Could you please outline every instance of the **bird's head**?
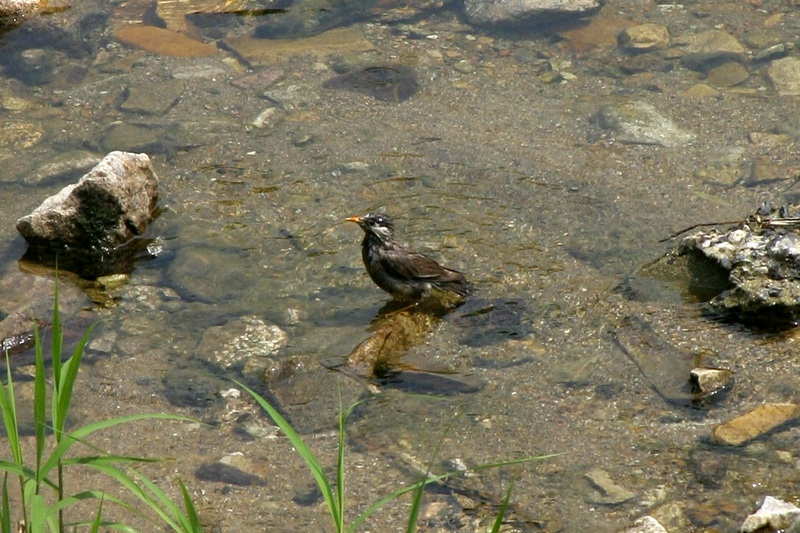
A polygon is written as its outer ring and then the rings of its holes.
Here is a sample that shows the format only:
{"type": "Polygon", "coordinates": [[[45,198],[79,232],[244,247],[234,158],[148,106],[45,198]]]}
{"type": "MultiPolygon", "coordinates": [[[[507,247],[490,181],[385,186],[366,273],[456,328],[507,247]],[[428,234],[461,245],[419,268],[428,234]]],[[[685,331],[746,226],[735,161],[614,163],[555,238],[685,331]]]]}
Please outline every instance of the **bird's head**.
{"type": "Polygon", "coordinates": [[[371,213],[361,216],[353,216],[346,219],[348,221],[357,223],[363,230],[366,234],[374,236],[383,242],[387,241],[393,238],[394,234],[394,225],[388,216],[378,213],[371,213]]]}

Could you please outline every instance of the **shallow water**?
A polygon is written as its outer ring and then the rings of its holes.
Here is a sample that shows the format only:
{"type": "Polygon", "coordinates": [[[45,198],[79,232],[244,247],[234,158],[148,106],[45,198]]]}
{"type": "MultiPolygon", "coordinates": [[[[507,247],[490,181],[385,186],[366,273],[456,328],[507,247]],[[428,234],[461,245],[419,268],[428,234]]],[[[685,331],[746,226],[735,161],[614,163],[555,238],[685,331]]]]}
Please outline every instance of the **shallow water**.
{"type": "MultiPolygon", "coordinates": [[[[257,412],[249,401],[221,397],[241,369],[224,370],[200,358],[207,330],[251,314],[285,330],[289,341],[270,361],[303,355],[335,367],[363,340],[387,297],[370,282],[360,262],[360,230],[343,219],[380,208],[394,217],[401,237],[448,266],[464,271],[479,289],[474,299],[512,302],[521,315],[508,335],[487,329],[485,343],[473,323],[447,318],[404,357],[404,365],[430,372],[378,385],[379,394],[359,407],[349,421],[349,498],[355,510],[417,478],[409,457],[424,465],[443,438],[439,459],[476,464],[539,454],[566,454],[531,466],[485,473],[430,495],[425,531],[473,530],[495,510],[510,477],[517,479],[512,512],[521,531],[615,531],[648,512],[674,531],[734,531],[765,494],[791,499],[797,430],[788,427],[740,449],[726,450],[708,443],[712,427],[764,401],[792,401],[797,389],[790,333],[776,338],[710,320],[679,285],[636,285],[633,299],[624,289],[628,276],[669,248],[657,241],[692,223],[746,218],[765,197],[778,204],[793,192],[789,178],[797,157],[787,146],[765,147],[748,142],[749,132],[790,131],[798,102],[774,94],[753,71],[745,91],[722,91],[718,98],[693,99],[681,95],[702,76],[679,65],[654,77],[658,91],[613,67],[624,60],[614,46],[599,42],[587,48],[554,38],[544,29],[507,35],[472,28],[447,9],[404,23],[361,22],[359,26],[376,50],[321,56],[303,55],[281,62],[282,78],[265,88],[233,83],[250,72],[230,51],[188,60],[127,49],[110,36],[118,14],[103,3],[88,3],[26,23],[54,39],[92,17],[96,33],[89,49],[59,51],[50,41],[29,44],[26,27],[4,34],[0,55],[34,47],[58,59],[49,77],[32,78],[13,62],[0,78],[7,121],[43,135],[29,148],[19,136],[0,145],[0,158],[6,166],[0,189],[5,218],[0,270],[13,273],[25,248],[12,223],[76,177],[62,174],[40,178],[36,171],[66,152],[146,151],[154,161],[165,211],[148,232],[163,246],[153,259],[139,263],[126,286],[113,292],[117,307],[79,312],[76,324],[102,319],[84,371],[78,418],[83,421],[143,411],[170,411],[198,416],[211,427],[144,423],[96,439],[100,448],[176,459],[146,470],[167,486],[177,474],[195,490],[206,522],[227,530],[328,530],[325,511],[310,493],[311,479],[284,439],[244,439],[234,430],[242,413],[257,412]],[[724,401],[702,411],[671,403],[614,340],[626,317],[640,318],[676,350],[737,371],[737,385],[724,401]],[[698,138],[680,149],[625,144],[598,137],[588,119],[602,104],[623,99],[646,100],[698,138]],[[415,68],[420,90],[399,103],[325,85],[349,67],[396,62],[415,68]],[[193,478],[198,465],[241,451],[250,470],[268,481],[264,487],[231,486],[193,478]],[[137,90],[157,99],[176,78],[185,81],[175,103],[152,115],[126,110],[124,102],[137,90]],[[598,467],[634,495],[625,503],[606,503],[584,475],[598,467]],[[752,159],[776,160],[786,179],[749,183],[746,179],[752,159]],[[575,76],[560,84],[542,82],[543,62],[564,65],[575,76]],[[450,391],[443,378],[454,379],[453,393],[422,397],[409,393],[450,391]],[[704,467],[724,457],[708,482],[704,467]],[[9,95],[23,103],[11,111],[9,95]]],[[[761,28],[772,13],[747,6],[644,8],[638,3],[612,2],[594,17],[667,23],[673,37],[719,26],[761,28]]],[[[321,404],[284,404],[327,465],[334,461],[337,389],[324,384],[315,393],[321,404]]],[[[374,516],[371,531],[404,529],[405,502],[374,516]]],[[[215,38],[245,33],[257,22],[223,19],[215,38]]],[[[783,13],[781,32],[800,25],[796,13],[783,13]]],[[[360,396],[352,385],[343,386],[352,401],[360,396]]]]}

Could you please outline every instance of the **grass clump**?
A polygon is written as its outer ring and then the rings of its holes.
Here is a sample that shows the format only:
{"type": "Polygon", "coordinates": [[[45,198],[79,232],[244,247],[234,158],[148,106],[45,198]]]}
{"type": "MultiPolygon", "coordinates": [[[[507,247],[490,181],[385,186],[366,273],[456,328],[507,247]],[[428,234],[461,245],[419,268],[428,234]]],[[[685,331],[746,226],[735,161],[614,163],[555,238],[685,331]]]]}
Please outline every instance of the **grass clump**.
{"type": "MultiPolygon", "coordinates": [[[[313,476],[322,494],[337,533],[353,533],[373,514],[385,505],[405,494],[413,492],[406,531],[410,533],[417,531],[417,521],[421,507],[424,490],[427,485],[445,480],[453,476],[463,474],[465,471],[453,471],[438,475],[431,475],[430,470],[443,440],[441,439],[428,466],[428,471],[416,482],[408,486],[401,488],[374,502],[350,524],[345,524],[345,427],[347,418],[357,404],[341,410],[338,420],[338,452],[335,478],[331,480],[317,458],[290,423],[264,398],[244,384],[237,382],[262,407],[288,438],[298,454],[302,457],[313,476]]],[[[469,470],[476,471],[531,462],[557,456],[562,454],[552,454],[479,465],[469,470]]],[[[514,483],[512,481],[507,489],[491,531],[493,533],[499,532],[510,501],[514,483]]]]}
{"type": "Polygon", "coordinates": [[[101,526],[122,531],[133,531],[125,524],[103,521],[102,515],[104,504],[110,502],[177,532],[201,532],[202,528],[189,493],[182,481],[178,480],[183,497],[182,506],[172,502],[168,495],[151,480],[136,470],[126,467],[130,465],[155,460],[103,453],[85,440],[94,432],[130,422],[153,419],[192,421],[185,417],[161,413],[140,414],[104,420],[73,429],[66,426],[73,397],[74,388],[85,349],[93,328],[88,328],[69,357],[62,360],[63,332],[58,302],[58,283],[56,274],[52,327],[51,394],[48,400],[47,375],[39,329],[35,326],[35,366],[33,412],[35,450],[32,457],[25,457],[23,442],[19,429],[19,418],[9,358],[6,351],[6,382],[0,391],[0,406],[11,458],[0,460],[0,470],[3,474],[0,495],[0,532],[5,533],[32,532],[60,532],[82,526],[97,532],[101,526]],[[102,491],[87,488],[68,495],[64,472],[76,468],[86,468],[97,471],[119,483],[143,505],[135,506],[102,491]],[[66,523],[65,510],[84,500],[98,500],[97,512],[86,520],[66,523]],[[19,497],[16,509],[11,506],[9,477],[18,479],[19,497]],[[97,454],[93,455],[75,455],[70,453],[75,443],[87,445],[97,454]]]}

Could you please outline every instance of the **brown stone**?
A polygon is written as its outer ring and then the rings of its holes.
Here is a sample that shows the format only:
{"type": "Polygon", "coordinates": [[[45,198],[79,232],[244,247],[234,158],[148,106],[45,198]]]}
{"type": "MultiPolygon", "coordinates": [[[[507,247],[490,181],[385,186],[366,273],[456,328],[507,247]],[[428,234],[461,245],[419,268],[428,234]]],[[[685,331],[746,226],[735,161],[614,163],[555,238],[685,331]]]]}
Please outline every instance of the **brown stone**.
{"type": "Polygon", "coordinates": [[[739,84],[745,81],[749,76],[747,69],[738,62],[727,62],[719,66],[711,69],[708,74],[706,81],[709,85],[720,88],[727,87],[731,87],[739,84]]]}
{"type": "Polygon", "coordinates": [[[224,40],[222,43],[251,65],[270,64],[278,63],[303,54],[312,54],[318,56],[324,56],[335,53],[361,52],[374,50],[374,45],[364,37],[363,33],[358,27],[346,27],[333,29],[311,37],[298,39],[260,39],[249,37],[236,37],[224,40]]]}
{"type": "Polygon", "coordinates": [[[782,403],[778,404],[764,404],[743,415],[721,425],[716,428],[713,433],[714,439],[721,444],[737,446],[759,436],[796,417],[798,413],[798,405],[791,403],[782,403]]]}
{"type": "Polygon", "coordinates": [[[618,35],[625,29],[634,24],[630,20],[593,18],[589,24],[581,28],[566,31],[559,34],[565,41],[570,50],[577,53],[587,53],[596,50],[604,50],[616,47],[618,35]]]}
{"type": "Polygon", "coordinates": [[[669,32],[666,27],[661,25],[648,23],[630,27],[623,30],[618,36],[619,45],[629,51],[641,51],[665,48],[669,45],[670,41],[669,32]]]}
{"type": "Polygon", "coordinates": [[[115,39],[129,46],[142,49],[159,55],[181,57],[202,57],[211,56],[217,53],[216,47],[195,40],[173,31],[152,26],[124,26],[114,32],[115,39]]]}

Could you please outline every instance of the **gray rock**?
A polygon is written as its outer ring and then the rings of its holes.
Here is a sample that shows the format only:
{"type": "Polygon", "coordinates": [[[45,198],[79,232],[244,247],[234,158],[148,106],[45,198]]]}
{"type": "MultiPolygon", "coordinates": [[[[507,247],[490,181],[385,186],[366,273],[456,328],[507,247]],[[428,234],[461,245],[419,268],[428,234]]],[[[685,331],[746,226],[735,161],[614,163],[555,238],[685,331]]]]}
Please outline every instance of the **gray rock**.
{"type": "Polygon", "coordinates": [[[766,496],[760,509],[755,513],[746,518],[740,529],[740,533],[753,533],[758,531],[771,530],[777,531],[787,529],[800,515],[800,508],[791,504],[770,496],[766,496]]]}
{"type": "Polygon", "coordinates": [[[747,223],[726,232],[715,229],[697,232],[683,239],[676,250],[675,255],[699,254],[713,261],[728,278],[729,288],[720,293],[711,300],[710,305],[717,313],[736,313],[742,319],[764,321],[791,320],[800,315],[800,239],[795,232],[786,230],[800,225],[800,220],[787,214],[800,209],[796,206],[787,206],[783,217],[776,209],[749,217],[747,223]]]}
{"type": "Polygon", "coordinates": [[[494,24],[519,21],[531,18],[549,17],[553,16],[581,14],[598,8],[601,3],[597,0],[465,0],[465,11],[470,22],[474,24],[494,24]]]}
{"type": "Polygon", "coordinates": [[[18,220],[16,228],[30,244],[64,246],[80,250],[103,250],[122,244],[143,232],[154,217],[158,196],[158,179],[146,154],[136,154],[121,152],[111,152],[76,184],[67,186],[55,195],[48,198],[32,213],[18,220]]]}
{"type": "Polygon", "coordinates": [[[774,60],[784,57],[789,53],[789,47],[783,43],[779,43],[768,47],[767,47],[757,52],[753,55],[753,62],[758,63],[774,60]]]}
{"type": "Polygon", "coordinates": [[[710,30],[695,35],[692,42],[687,46],[681,59],[685,66],[693,70],[707,70],[723,62],[732,61],[744,61],[745,48],[730,34],[720,30],[710,30]]]}
{"type": "Polygon", "coordinates": [[[695,138],[695,134],[679,127],[669,119],[664,116],[651,104],[641,101],[627,101],[603,106],[597,113],[590,118],[590,122],[609,132],[617,142],[629,144],[641,144],[658,145],[669,148],[673,148],[687,144],[695,138]]]}
{"type": "Polygon", "coordinates": [[[787,57],[773,61],[766,71],[766,75],[768,80],[772,86],[780,95],[792,96],[800,95],[800,59],[793,57],[787,57]]]}
{"type": "Polygon", "coordinates": [[[276,325],[268,323],[256,316],[244,316],[232,320],[222,325],[206,329],[198,346],[197,356],[223,368],[228,368],[239,363],[243,363],[252,357],[262,357],[273,355],[287,344],[287,334],[276,325]]]}

